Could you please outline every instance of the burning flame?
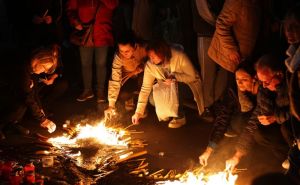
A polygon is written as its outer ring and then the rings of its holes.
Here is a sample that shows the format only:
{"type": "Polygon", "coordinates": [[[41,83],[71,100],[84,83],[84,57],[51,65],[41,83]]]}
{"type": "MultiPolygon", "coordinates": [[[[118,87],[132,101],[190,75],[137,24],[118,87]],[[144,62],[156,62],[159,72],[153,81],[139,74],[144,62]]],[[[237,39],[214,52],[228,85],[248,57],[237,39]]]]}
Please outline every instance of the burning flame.
{"type": "Polygon", "coordinates": [[[204,175],[204,173],[194,174],[196,173],[190,172],[186,172],[179,180],[171,181],[170,180],[166,181],[160,181],[155,184],[160,185],[235,185],[235,183],[237,179],[238,176],[231,173],[227,171],[222,171],[224,172],[219,172],[215,174],[209,175],[204,175]]]}
{"type": "Polygon", "coordinates": [[[66,145],[74,147],[78,146],[78,141],[85,139],[93,139],[100,144],[114,146],[125,146],[125,148],[128,144],[126,140],[122,139],[122,137],[126,134],[125,130],[110,128],[106,127],[104,122],[102,120],[100,123],[95,126],[88,125],[82,126],[79,124],[74,128],[76,133],[77,133],[76,137],[72,138],[72,136],[68,135],[66,135],[54,138],[50,138],[48,141],[57,147],[66,146],[66,145]]]}

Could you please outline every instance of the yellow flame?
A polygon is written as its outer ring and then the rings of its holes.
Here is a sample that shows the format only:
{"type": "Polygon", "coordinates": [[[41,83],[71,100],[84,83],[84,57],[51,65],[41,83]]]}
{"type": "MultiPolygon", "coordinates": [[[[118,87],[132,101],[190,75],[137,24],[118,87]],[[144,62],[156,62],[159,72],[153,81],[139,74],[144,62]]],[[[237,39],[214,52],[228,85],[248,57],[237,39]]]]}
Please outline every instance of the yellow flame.
{"type": "Polygon", "coordinates": [[[77,146],[77,143],[79,140],[92,138],[93,139],[94,139],[101,144],[109,145],[114,146],[127,146],[127,141],[122,139],[122,138],[126,133],[126,131],[119,129],[110,128],[106,127],[104,122],[102,121],[95,126],[88,125],[82,126],[79,124],[74,128],[77,134],[76,137],[72,138],[72,137],[68,135],[66,136],[62,136],[54,138],[51,138],[47,141],[51,143],[55,146],[58,147],[69,145],[73,146],[77,146]]]}
{"type": "Polygon", "coordinates": [[[219,172],[215,174],[209,175],[207,175],[207,176],[202,173],[198,174],[194,174],[193,172],[188,172],[185,174],[178,180],[173,181],[167,180],[169,181],[161,181],[156,183],[159,185],[235,185],[235,183],[237,179],[238,176],[224,171],[225,172],[219,172]]]}

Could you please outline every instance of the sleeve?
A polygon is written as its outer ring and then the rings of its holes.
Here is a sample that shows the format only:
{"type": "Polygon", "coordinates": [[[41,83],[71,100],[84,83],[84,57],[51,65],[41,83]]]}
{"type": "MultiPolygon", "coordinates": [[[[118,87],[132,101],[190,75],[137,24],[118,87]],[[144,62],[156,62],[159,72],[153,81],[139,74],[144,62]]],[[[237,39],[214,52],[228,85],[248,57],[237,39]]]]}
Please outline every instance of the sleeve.
{"type": "Polygon", "coordinates": [[[249,150],[252,146],[254,142],[254,135],[257,130],[259,122],[258,121],[257,117],[259,114],[260,110],[260,106],[256,106],[256,107],[252,113],[252,114],[246,126],[239,137],[236,148],[237,151],[239,151],[244,154],[247,154],[249,150]]]}
{"type": "Polygon", "coordinates": [[[295,79],[294,79],[290,81],[294,83],[290,85],[294,87],[293,89],[293,92],[289,92],[292,94],[290,94],[291,104],[291,111],[294,117],[299,121],[300,121],[300,68],[297,69],[299,70],[295,72],[294,77],[295,79]]]}
{"type": "Polygon", "coordinates": [[[216,116],[213,128],[210,135],[209,144],[210,147],[215,148],[219,142],[223,139],[224,135],[224,134],[227,130],[227,129],[230,124],[233,113],[238,105],[237,104],[237,97],[234,97],[234,95],[232,91],[228,89],[225,95],[221,100],[216,103],[215,110],[215,114],[216,116]]]}
{"type": "Polygon", "coordinates": [[[149,63],[148,61],[145,67],[143,81],[141,89],[139,95],[138,100],[137,107],[135,112],[139,113],[143,115],[146,107],[147,105],[148,99],[150,94],[152,90],[153,84],[155,80],[155,78],[152,74],[150,68],[149,63]]]}
{"type": "Polygon", "coordinates": [[[35,87],[34,80],[31,79],[29,74],[26,72],[25,72],[22,85],[23,93],[25,101],[25,103],[27,106],[31,111],[35,119],[36,119],[40,122],[44,121],[46,118],[45,114],[43,112],[41,107],[39,103],[38,96],[35,94],[37,93],[35,87]]]}
{"type": "Polygon", "coordinates": [[[241,0],[226,0],[224,4],[223,8],[216,22],[216,29],[215,34],[220,38],[220,42],[222,46],[228,50],[233,50],[238,51],[238,47],[236,42],[234,38],[232,29],[234,24],[236,23],[238,15],[238,12],[241,8],[241,0]]]}
{"type": "Polygon", "coordinates": [[[274,105],[272,99],[272,95],[270,91],[260,86],[258,91],[257,98],[257,104],[253,112],[252,113],[250,118],[246,126],[243,130],[238,140],[236,149],[241,152],[245,154],[248,153],[249,149],[250,149],[254,142],[254,135],[258,128],[258,125],[260,125],[260,123],[257,117],[260,115],[269,115],[272,113],[274,105]]]}
{"type": "Polygon", "coordinates": [[[180,66],[180,68],[179,66],[180,72],[176,72],[176,71],[173,73],[177,81],[178,80],[180,82],[184,82],[186,83],[195,81],[197,75],[196,71],[189,58],[184,53],[178,52],[178,56],[177,57],[176,55],[174,60],[179,60],[178,62],[180,66]]]}
{"type": "Polygon", "coordinates": [[[109,81],[108,92],[108,96],[109,106],[115,107],[115,102],[116,102],[121,88],[122,72],[122,62],[120,58],[119,58],[116,53],[115,55],[112,66],[112,71],[111,78],[109,81]]]}

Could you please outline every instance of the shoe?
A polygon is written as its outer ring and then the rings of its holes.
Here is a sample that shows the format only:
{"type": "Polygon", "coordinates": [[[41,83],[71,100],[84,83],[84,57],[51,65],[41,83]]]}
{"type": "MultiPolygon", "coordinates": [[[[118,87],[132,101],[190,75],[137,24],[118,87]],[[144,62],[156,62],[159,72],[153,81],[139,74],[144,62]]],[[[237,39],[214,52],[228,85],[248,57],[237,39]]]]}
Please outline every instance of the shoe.
{"type": "Polygon", "coordinates": [[[97,103],[105,103],[106,102],[106,98],[104,94],[106,94],[102,91],[97,91],[97,103]]]}
{"type": "Polygon", "coordinates": [[[184,116],[183,118],[174,118],[169,122],[168,127],[171,128],[179,128],[186,124],[186,120],[184,116]]]}
{"type": "Polygon", "coordinates": [[[201,119],[208,122],[213,122],[215,118],[212,112],[212,111],[209,110],[209,108],[205,108],[204,112],[201,114],[201,119]]]}
{"type": "Polygon", "coordinates": [[[289,169],[290,165],[290,163],[288,159],[287,159],[283,162],[282,163],[282,167],[287,170],[289,169]]]}
{"type": "Polygon", "coordinates": [[[232,137],[237,137],[238,136],[237,132],[230,127],[229,127],[225,133],[224,134],[225,137],[234,138],[232,137]]]}
{"type": "Polygon", "coordinates": [[[92,91],[90,90],[84,90],[82,94],[77,98],[77,101],[82,102],[83,102],[94,97],[94,95],[92,91]]]}
{"type": "Polygon", "coordinates": [[[11,125],[14,130],[23,135],[29,135],[30,131],[24,127],[19,125],[20,124],[13,124],[11,125]]]}
{"type": "Polygon", "coordinates": [[[135,109],[135,105],[133,99],[134,98],[130,98],[130,99],[125,101],[125,110],[127,111],[131,111],[135,109]]]}

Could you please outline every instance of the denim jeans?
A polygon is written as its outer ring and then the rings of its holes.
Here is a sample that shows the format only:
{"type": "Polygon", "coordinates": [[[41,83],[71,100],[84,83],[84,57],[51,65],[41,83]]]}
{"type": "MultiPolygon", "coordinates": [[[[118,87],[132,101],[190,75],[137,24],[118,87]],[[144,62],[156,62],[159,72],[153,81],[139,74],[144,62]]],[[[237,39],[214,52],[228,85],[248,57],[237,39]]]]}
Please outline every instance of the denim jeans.
{"type": "Polygon", "coordinates": [[[80,47],[81,65],[82,69],[82,73],[84,90],[92,90],[92,84],[93,64],[93,59],[95,60],[96,72],[96,83],[97,83],[96,87],[98,91],[104,91],[105,87],[106,73],[107,71],[106,66],[107,60],[108,46],[103,46],[101,47],[80,47]]]}

